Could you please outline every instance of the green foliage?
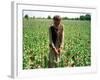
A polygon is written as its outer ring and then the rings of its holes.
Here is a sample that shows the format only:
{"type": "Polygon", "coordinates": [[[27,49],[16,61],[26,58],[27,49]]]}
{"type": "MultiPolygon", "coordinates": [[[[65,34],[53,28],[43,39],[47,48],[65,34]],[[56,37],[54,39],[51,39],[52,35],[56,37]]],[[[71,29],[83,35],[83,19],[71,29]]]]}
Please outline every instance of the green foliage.
{"type": "Polygon", "coordinates": [[[71,18],[67,17],[62,17],[63,20],[91,20],[91,15],[89,14],[85,14],[87,15],[80,15],[80,17],[71,18]]]}
{"type": "MultiPolygon", "coordinates": [[[[49,24],[53,21],[49,19],[35,19],[29,18],[28,20],[24,19],[23,20],[23,26],[24,24],[23,31],[23,69],[27,69],[44,68],[48,68],[48,58],[49,48],[48,43],[49,45],[49,40],[48,29],[50,25],[49,24]]],[[[64,52],[62,52],[60,64],[58,67],[69,67],[76,66],[74,67],[85,66],[90,66],[91,64],[91,53],[90,42],[91,44],[90,37],[90,21],[71,20],[62,20],[62,22],[64,25],[64,34],[65,32],[64,38],[65,36],[64,43],[64,52]]]]}
{"type": "Polygon", "coordinates": [[[29,16],[27,14],[24,16],[26,20],[27,18],[28,20],[29,16]]]}
{"type": "Polygon", "coordinates": [[[83,15],[80,16],[80,20],[91,20],[91,15],[87,14],[85,16],[83,15]]]}
{"type": "Polygon", "coordinates": [[[64,20],[68,20],[70,18],[66,17],[61,18],[64,20]]]}
{"type": "Polygon", "coordinates": [[[51,19],[51,16],[48,16],[47,19],[51,19]]]}

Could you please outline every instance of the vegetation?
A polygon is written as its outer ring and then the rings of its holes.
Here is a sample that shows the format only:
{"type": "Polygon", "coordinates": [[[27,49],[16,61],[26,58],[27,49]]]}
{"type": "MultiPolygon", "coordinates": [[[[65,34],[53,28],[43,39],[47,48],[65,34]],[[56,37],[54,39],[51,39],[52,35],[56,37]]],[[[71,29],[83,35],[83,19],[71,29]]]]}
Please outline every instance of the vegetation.
{"type": "MultiPolygon", "coordinates": [[[[90,43],[91,45],[90,36],[90,22],[91,24],[90,20],[62,20],[62,22],[64,25],[64,31],[65,33],[64,38],[65,36],[64,43],[64,47],[63,52],[61,58],[60,66],[57,67],[73,67],[90,66],[91,64],[91,52],[90,43]]],[[[30,19],[23,18],[23,50],[23,69],[27,69],[44,68],[48,68],[48,58],[49,48],[48,44],[49,44],[48,28],[52,22],[52,20],[50,19],[36,19],[28,18],[30,19]]]]}

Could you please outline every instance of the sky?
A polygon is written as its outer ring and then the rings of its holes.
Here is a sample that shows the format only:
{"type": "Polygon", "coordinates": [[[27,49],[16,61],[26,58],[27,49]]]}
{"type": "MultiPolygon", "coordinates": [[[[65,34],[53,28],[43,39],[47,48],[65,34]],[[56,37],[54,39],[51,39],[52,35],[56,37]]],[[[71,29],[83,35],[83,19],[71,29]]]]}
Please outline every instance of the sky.
{"type": "Polygon", "coordinates": [[[64,17],[73,18],[80,17],[80,15],[84,15],[86,14],[78,13],[69,13],[65,12],[67,13],[59,12],[51,12],[37,11],[27,11],[29,10],[25,11],[24,9],[23,14],[24,17],[26,14],[30,17],[34,17],[32,16],[38,17],[42,17],[43,19],[43,17],[47,18],[48,15],[52,17],[55,15],[60,15],[58,16],[64,17]]]}

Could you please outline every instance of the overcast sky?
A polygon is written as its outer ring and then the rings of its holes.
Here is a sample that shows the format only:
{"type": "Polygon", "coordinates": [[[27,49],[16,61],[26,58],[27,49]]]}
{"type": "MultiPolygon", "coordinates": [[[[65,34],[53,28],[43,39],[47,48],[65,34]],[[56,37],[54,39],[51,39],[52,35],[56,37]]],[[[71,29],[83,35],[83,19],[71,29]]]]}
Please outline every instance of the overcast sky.
{"type": "Polygon", "coordinates": [[[64,17],[75,18],[81,16],[79,15],[84,15],[86,14],[76,13],[69,13],[57,12],[49,12],[37,11],[23,11],[23,16],[27,15],[26,14],[31,17],[35,16],[36,17],[45,17],[46,18],[49,14],[52,18],[54,15],[60,15],[58,16],[64,17]]]}

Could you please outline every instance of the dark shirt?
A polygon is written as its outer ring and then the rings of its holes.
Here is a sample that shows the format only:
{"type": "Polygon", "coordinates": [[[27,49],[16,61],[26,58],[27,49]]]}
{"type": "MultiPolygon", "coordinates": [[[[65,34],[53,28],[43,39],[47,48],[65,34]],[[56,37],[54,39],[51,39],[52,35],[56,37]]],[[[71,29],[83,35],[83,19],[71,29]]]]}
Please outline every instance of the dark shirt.
{"type": "Polygon", "coordinates": [[[57,28],[53,26],[50,27],[51,34],[51,38],[54,45],[56,48],[56,46],[60,48],[62,42],[63,34],[63,25],[62,27],[61,25],[57,28]]]}

